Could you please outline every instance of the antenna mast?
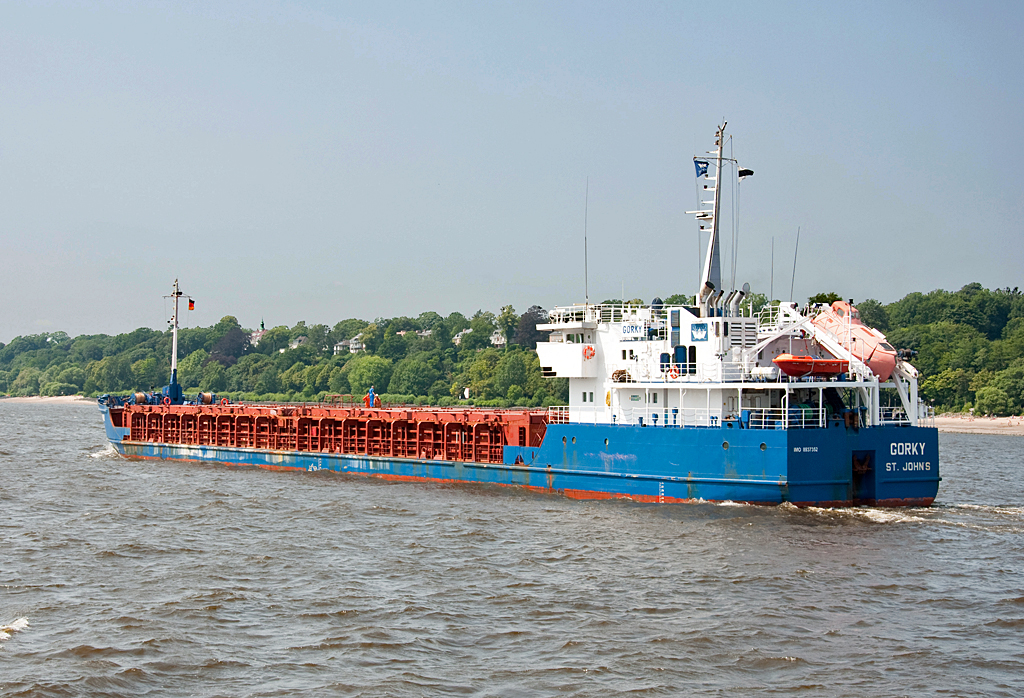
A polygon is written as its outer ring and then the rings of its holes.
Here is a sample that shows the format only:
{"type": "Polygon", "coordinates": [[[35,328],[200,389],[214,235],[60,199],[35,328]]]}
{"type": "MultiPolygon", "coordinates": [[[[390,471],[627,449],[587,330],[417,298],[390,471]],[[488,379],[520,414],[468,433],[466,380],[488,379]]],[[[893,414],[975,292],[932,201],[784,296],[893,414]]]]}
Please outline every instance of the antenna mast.
{"type": "Polygon", "coordinates": [[[172,357],[171,361],[172,383],[176,382],[177,357],[178,353],[179,303],[180,298],[183,294],[179,288],[178,280],[175,279],[172,292],[172,296],[174,304],[174,310],[172,318],[172,357]]]}
{"type": "Polygon", "coordinates": [[[587,223],[589,203],[589,175],[586,181],[585,208],[585,228],[584,232],[585,271],[585,299],[586,305],[589,305],[588,269],[587,244],[587,223]]]}
{"type": "Polygon", "coordinates": [[[793,301],[793,297],[795,281],[795,275],[800,235],[800,228],[798,225],[798,229],[794,254],[793,272],[792,273],[791,288],[790,301],[793,301]]]}

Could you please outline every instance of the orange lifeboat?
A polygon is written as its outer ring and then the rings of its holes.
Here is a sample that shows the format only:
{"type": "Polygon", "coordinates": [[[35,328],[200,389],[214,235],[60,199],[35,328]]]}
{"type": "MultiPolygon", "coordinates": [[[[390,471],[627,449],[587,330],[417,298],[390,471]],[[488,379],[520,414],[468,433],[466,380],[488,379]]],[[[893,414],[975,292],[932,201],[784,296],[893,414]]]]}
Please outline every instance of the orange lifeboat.
{"type": "Polygon", "coordinates": [[[792,377],[819,376],[825,377],[837,375],[848,371],[849,365],[848,361],[831,358],[824,359],[807,356],[795,356],[785,352],[772,360],[784,374],[792,377]]]}
{"type": "Polygon", "coordinates": [[[853,355],[866,364],[883,382],[889,379],[897,363],[897,351],[886,340],[885,335],[876,329],[864,325],[860,318],[859,311],[849,303],[842,301],[836,301],[829,307],[825,308],[811,320],[813,324],[832,333],[853,355]]]}

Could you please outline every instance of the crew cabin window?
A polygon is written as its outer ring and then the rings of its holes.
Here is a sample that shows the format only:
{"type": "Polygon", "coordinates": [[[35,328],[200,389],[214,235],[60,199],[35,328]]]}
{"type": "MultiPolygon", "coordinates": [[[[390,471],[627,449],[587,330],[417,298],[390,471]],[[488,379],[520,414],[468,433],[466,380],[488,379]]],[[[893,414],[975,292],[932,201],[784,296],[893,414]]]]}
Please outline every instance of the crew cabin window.
{"type": "Polygon", "coordinates": [[[658,395],[659,394],[655,393],[652,395],[653,399],[653,403],[656,404],[658,403],[658,395]]]}
{"type": "Polygon", "coordinates": [[[844,311],[841,307],[836,309],[836,313],[840,316],[838,317],[845,317],[845,313],[844,311]]]}
{"type": "Polygon", "coordinates": [[[589,394],[589,402],[593,403],[594,401],[594,394],[595,393],[591,392],[589,394]]]}

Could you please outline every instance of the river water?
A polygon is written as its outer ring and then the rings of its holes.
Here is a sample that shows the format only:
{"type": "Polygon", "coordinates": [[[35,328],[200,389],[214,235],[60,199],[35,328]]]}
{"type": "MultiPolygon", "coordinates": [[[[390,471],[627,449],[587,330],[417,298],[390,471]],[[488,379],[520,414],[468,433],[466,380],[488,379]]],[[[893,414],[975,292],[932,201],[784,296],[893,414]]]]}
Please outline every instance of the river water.
{"type": "Polygon", "coordinates": [[[0,626],[25,617],[29,626],[0,637],[0,694],[7,696],[278,696],[291,694],[353,696],[606,696],[610,695],[1017,696],[1024,694],[1024,484],[1024,438],[941,434],[942,484],[933,508],[904,510],[766,508],[737,505],[640,505],[627,502],[584,502],[489,486],[394,483],[334,474],[285,473],[168,462],[128,462],[108,449],[96,407],[80,404],[0,403],[0,626]]]}

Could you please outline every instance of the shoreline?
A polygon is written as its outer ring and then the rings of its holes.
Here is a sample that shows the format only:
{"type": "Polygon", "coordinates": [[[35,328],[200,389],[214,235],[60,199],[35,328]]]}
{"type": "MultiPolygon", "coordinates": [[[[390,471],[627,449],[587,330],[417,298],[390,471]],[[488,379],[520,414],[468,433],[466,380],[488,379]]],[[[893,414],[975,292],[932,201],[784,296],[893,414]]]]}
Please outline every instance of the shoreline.
{"type": "Polygon", "coordinates": [[[935,416],[935,424],[939,432],[950,433],[981,434],[1015,436],[1024,436],[1024,417],[976,417],[968,415],[959,416],[935,416]]]}
{"type": "Polygon", "coordinates": [[[78,395],[73,395],[69,396],[39,396],[17,397],[4,397],[0,396],[0,403],[26,404],[71,403],[95,403],[96,398],[91,398],[78,395]]]}

